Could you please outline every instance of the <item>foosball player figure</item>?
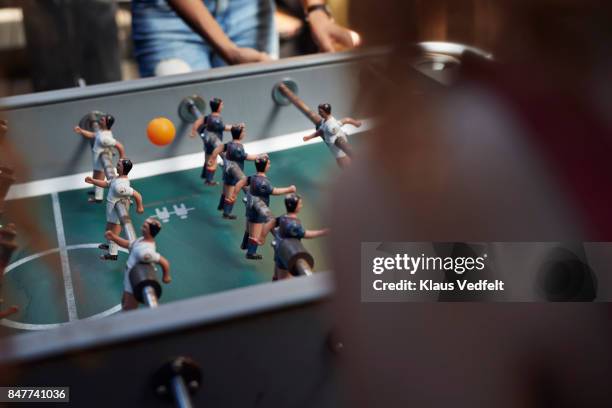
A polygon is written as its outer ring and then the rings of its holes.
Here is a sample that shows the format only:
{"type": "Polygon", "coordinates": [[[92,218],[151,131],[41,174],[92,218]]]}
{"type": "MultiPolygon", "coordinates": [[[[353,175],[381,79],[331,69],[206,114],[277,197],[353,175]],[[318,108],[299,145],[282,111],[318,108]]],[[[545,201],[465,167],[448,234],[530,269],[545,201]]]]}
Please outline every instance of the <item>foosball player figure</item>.
{"type": "Polygon", "coordinates": [[[246,212],[247,226],[240,249],[247,250],[246,259],[262,259],[261,255],[256,253],[258,245],[261,245],[260,239],[264,225],[269,222],[273,217],[271,210],[269,209],[270,195],[280,195],[296,192],[296,187],[293,185],[281,188],[277,187],[273,187],[266,175],[266,174],[272,164],[267,155],[259,156],[255,161],[256,174],[239,181],[236,186],[235,191],[239,191],[243,186],[248,186],[247,192],[248,194],[246,212]]]}
{"type": "MultiPolygon", "coordinates": [[[[142,197],[140,193],[130,186],[128,175],[133,166],[131,161],[127,158],[123,158],[118,160],[117,169],[118,176],[109,181],[103,180],[97,180],[90,177],[86,177],[86,182],[100,188],[108,188],[106,214],[106,231],[111,231],[118,236],[121,232],[121,223],[116,208],[116,204],[121,201],[129,210],[130,198],[134,198],[136,205],[136,211],[141,215],[144,211],[142,197]]],[[[118,256],[118,245],[110,239],[107,244],[100,244],[98,248],[109,251],[100,257],[104,260],[117,260],[118,256]]]]}
{"type": "Polygon", "coordinates": [[[236,219],[232,212],[238,190],[236,188],[236,184],[242,179],[247,178],[244,174],[244,164],[245,160],[252,161],[258,157],[253,154],[247,154],[241,142],[246,135],[246,129],[244,124],[239,124],[231,127],[231,132],[233,140],[217,147],[213,152],[209,160],[209,165],[216,161],[217,156],[222,153],[225,153],[225,167],[223,173],[223,190],[217,210],[223,210],[223,218],[230,219],[236,219]]]}
{"type": "Polygon", "coordinates": [[[138,303],[133,294],[129,276],[129,272],[137,263],[160,264],[163,274],[162,281],[167,284],[171,282],[170,271],[170,265],[167,259],[160,255],[156,250],[155,238],[162,229],[161,223],[155,218],[149,217],[144,222],[141,228],[142,236],[137,239],[130,244],[128,240],[123,238],[111,231],[107,231],[105,235],[108,240],[112,241],[118,245],[129,250],[129,254],[124,275],[124,290],[122,298],[122,310],[129,310],[138,308],[138,303]]]}
{"type": "MultiPolygon", "coordinates": [[[[85,130],[78,126],[74,127],[74,132],[88,139],[93,140],[92,149],[93,171],[92,178],[96,180],[105,180],[104,165],[101,156],[102,152],[109,151],[113,147],[117,149],[120,158],[125,157],[125,150],[123,145],[113,137],[111,129],[115,121],[113,115],[106,114],[99,119],[100,131],[96,132],[85,130]]],[[[102,187],[94,186],[94,197],[89,199],[90,202],[102,203],[103,199],[104,191],[102,187]]]]}
{"type": "Polygon", "coordinates": [[[287,213],[272,220],[265,225],[263,229],[260,241],[263,244],[268,233],[272,230],[274,231],[275,241],[274,249],[275,253],[274,259],[275,263],[275,270],[273,280],[278,280],[290,278],[292,276],[288,270],[288,266],[285,261],[278,256],[277,251],[280,243],[283,239],[292,238],[300,240],[303,239],[310,239],[320,237],[328,234],[330,229],[312,230],[305,230],[298,218],[298,214],[303,206],[303,201],[300,195],[294,194],[288,194],[284,200],[287,213]]]}
{"type": "Polygon", "coordinates": [[[221,114],[223,107],[223,101],[218,98],[212,98],[209,103],[212,112],[208,115],[198,118],[192,127],[191,138],[199,135],[202,140],[204,145],[205,159],[202,170],[201,177],[205,180],[205,184],[209,186],[216,186],[218,183],[214,181],[214,176],[217,166],[217,161],[211,162],[209,160],[215,148],[222,145],[223,135],[223,131],[231,131],[231,125],[224,124],[221,114]]]}
{"type": "Polygon", "coordinates": [[[363,124],[359,121],[349,117],[344,118],[340,120],[335,119],[331,114],[332,110],[331,105],[327,103],[323,103],[318,106],[318,112],[322,119],[321,123],[317,126],[317,130],[312,134],[304,137],[303,140],[306,141],[321,136],[335,158],[339,167],[344,168],[350,164],[352,155],[352,150],[348,142],[346,134],[342,129],[342,126],[349,124],[359,128],[363,124]]]}

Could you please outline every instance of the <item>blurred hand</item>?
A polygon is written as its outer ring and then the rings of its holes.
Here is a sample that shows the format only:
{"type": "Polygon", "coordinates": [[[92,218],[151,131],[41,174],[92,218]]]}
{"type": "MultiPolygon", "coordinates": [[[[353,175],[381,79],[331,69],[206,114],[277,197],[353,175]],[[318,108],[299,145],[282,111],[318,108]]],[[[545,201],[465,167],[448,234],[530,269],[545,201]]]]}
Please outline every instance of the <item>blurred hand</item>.
{"type": "Polygon", "coordinates": [[[290,187],[289,185],[289,189],[291,193],[295,193],[297,190],[296,186],[295,185],[291,185],[290,187]]]}
{"type": "Polygon", "coordinates": [[[88,176],[86,177],[85,178],[85,182],[89,184],[93,184],[93,178],[89,176],[88,176]]]}
{"type": "Polygon", "coordinates": [[[171,279],[170,275],[164,275],[162,278],[163,283],[167,284],[171,282],[172,279],[171,279]]]}
{"type": "Polygon", "coordinates": [[[78,126],[75,126],[74,128],[74,132],[78,134],[81,134],[82,130],[83,129],[78,126]]]}
{"type": "Polygon", "coordinates": [[[271,59],[269,55],[251,48],[242,48],[236,47],[229,53],[226,59],[226,62],[231,65],[246,63],[270,61],[271,59]]]}
{"type": "Polygon", "coordinates": [[[144,213],[144,207],[142,206],[138,206],[136,210],[138,214],[140,214],[144,213]]]}
{"type": "Polygon", "coordinates": [[[329,16],[322,10],[315,10],[308,15],[312,36],[319,49],[324,52],[335,52],[338,45],[342,48],[350,48],[358,46],[361,44],[360,36],[355,32],[339,25],[329,16]]]}
{"type": "Polygon", "coordinates": [[[113,232],[111,231],[106,231],[104,235],[107,240],[112,240],[114,236],[113,232]]]}
{"type": "Polygon", "coordinates": [[[295,17],[281,11],[277,10],[275,14],[275,18],[277,30],[279,34],[280,39],[287,39],[291,38],[295,36],[299,33],[303,26],[303,22],[299,19],[295,17]]]}

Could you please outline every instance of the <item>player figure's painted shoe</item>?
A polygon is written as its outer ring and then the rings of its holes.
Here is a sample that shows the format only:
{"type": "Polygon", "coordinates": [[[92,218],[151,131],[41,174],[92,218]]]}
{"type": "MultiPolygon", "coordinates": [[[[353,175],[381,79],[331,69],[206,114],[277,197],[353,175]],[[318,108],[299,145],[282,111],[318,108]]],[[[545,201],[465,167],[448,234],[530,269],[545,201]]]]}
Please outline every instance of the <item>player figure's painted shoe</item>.
{"type": "Polygon", "coordinates": [[[109,249],[109,245],[107,244],[99,244],[98,247],[99,249],[108,251],[109,249]]]}
{"type": "Polygon", "coordinates": [[[247,252],[246,257],[247,259],[254,260],[261,260],[263,258],[261,254],[248,254],[247,252]]]}
{"type": "Polygon", "coordinates": [[[116,261],[118,259],[118,255],[104,254],[105,255],[101,255],[100,258],[102,260],[109,260],[116,261]]]}
{"type": "Polygon", "coordinates": [[[99,204],[103,202],[103,199],[100,199],[98,200],[92,197],[91,196],[88,200],[89,203],[94,203],[99,204]]]}
{"type": "Polygon", "coordinates": [[[225,212],[222,216],[225,219],[234,220],[238,217],[236,215],[232,214],[225,214],[225,212]]]}
{"type": "Polygon", "coordinates": [[[209,182],[210,181],[206,181],[203,183],[207,186],[215,186],[219,185],[219,183],[215,181],[209,182]]]}

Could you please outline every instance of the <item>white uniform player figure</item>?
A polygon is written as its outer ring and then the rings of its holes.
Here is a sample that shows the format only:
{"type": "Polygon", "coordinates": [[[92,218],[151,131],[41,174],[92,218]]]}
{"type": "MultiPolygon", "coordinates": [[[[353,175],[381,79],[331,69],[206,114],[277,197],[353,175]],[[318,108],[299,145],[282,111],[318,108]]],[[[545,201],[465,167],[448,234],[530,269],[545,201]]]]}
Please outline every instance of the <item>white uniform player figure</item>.
{"type": "MultiPolygon", "coordinates": [[[[136,203],[136,209],[137,213],[143,213],[144,209],[141,194],[131,187],[128,175],[132,167],[132,163],[128,158],[123,158],[118,161],[117,168],[118,176],[110,181],[102,180],[97,180],[90,177],[86,177],[85,181],[98,187],[103,188],[109,188],[107,199],[106,218],[107,222],[106,227],[106,231],[111,231],[118,235],[121,231],[121,224],[116,207],[116,204],[121,201],[125,204],[127,209],[129,209],[130,199],[133,197],[136,203]]],[[[101,256],[101,259],[108,260],[117,260],[118,256],[118,247],[113,241],[109,240],[107,244],[100,244],[99,248],[109,252],[101,256]]]]}
{"type": "Polygon", "coordinates": [[[318,136],[322,137],[324,141],[336,159],[339,166],[343,168],[349,165],[351,161],[352,151],[348,142],[346,134],[342,129],[342,126],[349,124],[359,128],[362,122],[349,117],[344,118],[340,120],[335,119],[331,114],[331,105],[327,103],[323,103],[318,106],[318,112],[322,119],[321,123],[317,127],[316,132],[303,138],[304,142],[310,140],[318,136]]]}
{"type": "Polygon", "coordinates": [[[113,241],[118,245],[129,250],[130,254],[128,258],[124,275],[124,289],[122,299],[122,310],[129,310],[138,308],[138,303],[134,297],[129,277],[130,270],[137,264],[142,263],[158,264],[161,266],[163,273],[162,281],[167,284],[171,282],[170,267],[168,260],[159,254],[156,249],[155,238],[162,228],[161,222],[153,217],[149,217],[144,222],[141,229],[142,236],[131,243],[127,240],[120,237],[111,231],[107,231],[105,235],[108,240],[113,241]]]}
{"type": "MultiPolygon", "coordinates": [[[[125,157],[125,150],[122,144],[116,140],[110,130],[115,120],[113,116],[108,114],[101,117],[99,121],[100,126],[100,130],[96,132],[90,131],[83,129],[78,126],[74,128],[75,133],[82,135],[84,137],[93,141],[92,148],[93,179],[100,180],[105,180],[104,167],[101,157],[101,154],[106,151],[110,152],[113,147],[118,151],[120,159],[125,157]]],[[[89,199],[90,202],[102,203],[103,199],[104,191],[102,187],[94,186],[94,197],[89,199]]]]}

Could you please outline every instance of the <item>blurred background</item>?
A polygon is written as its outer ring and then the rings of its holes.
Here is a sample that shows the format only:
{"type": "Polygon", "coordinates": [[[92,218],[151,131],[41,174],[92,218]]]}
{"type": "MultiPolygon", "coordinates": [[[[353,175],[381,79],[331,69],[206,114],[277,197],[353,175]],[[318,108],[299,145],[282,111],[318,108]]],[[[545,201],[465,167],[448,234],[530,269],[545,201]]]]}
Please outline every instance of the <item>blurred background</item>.
{"type": "MultiPolygon", "coordinates": [[[[134,2],[130,0],[0,0],[0,96],[14,95],[139,78],[138,64],[135,59],[132,35],[132,9],[134,2]]],[[[365,44],[387,44],[411,41],[450,41],[479,47],[485,50],[492,50],[504,19],[500,6],[503,2],[487,0],[446,1],[442,0],[414,0],[397,3],[392,1],[372,3],[353,0],[327,0],[327,4],[336,23],[340,26],[354,29],[362,34],[367,33],[364,38],[365,44]],[[380,17],[399,12],[398,24],[385,24],[380,17]]],[[[313,40],[305,14],[303,0],[276,0],[275,26],[280,38],[279,58],[316,53],[319,49],[313,40]]],[[[153,0],[138,0],[145,4],[153,0]]]]}
{"type": "MultiPolygon", "coordinates": [[[[138,66],[135,60],[132,39],[132,0],[0,0],[0,97],[139,78],[138,66]]],[[[308,29],[301,0],[275,0],[277,8],[275,15],[276,25],[280,40],[280,58],[318,52],[308,29]]],[[[341,25],[348,25],[347,13],[350,0],[332,0],[327,3],[336,22],[341,25]]]]}
{"type": "MultiPolygon", "coordinates": [[[[480,304],[472,303],[416,304],[403,303],[371,304],[361,302],[358,278],[361,241],[505,242],[612,241],[612,199],[609,157],[612,146],[612,17],[612,3],[593,0],[345,0],[329,1],[335,20],[361,34],[364,46],[383,45],[390,48],[380,69],[368,69],[357,99],[381,124],[363,141],[361,155],[336,183],[330,200],[331,250],[336,282],[334,308],[339,334],[350,341],[341,363],[353,406],[555,407],[610,406],[610,379],[612,368],[610,304],[480,304]],[[419,52],[413,44],[424,41],[449,41],[477,47],[495,56],[491,61],[469,52],[462,54],[454,86],[422,91],[414,67],[419,52]]],[[[131,2],[91,0],[0,0],[1,95],[10,95],[138,78],[131,38],[131,2]]],[[[280,58],[317,52],[303,15],[301,1],[276,2],[284,17],[276,16],[281,41],[280,58]]]]}

